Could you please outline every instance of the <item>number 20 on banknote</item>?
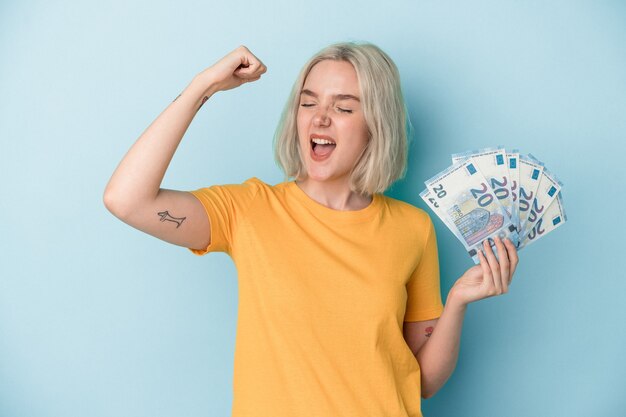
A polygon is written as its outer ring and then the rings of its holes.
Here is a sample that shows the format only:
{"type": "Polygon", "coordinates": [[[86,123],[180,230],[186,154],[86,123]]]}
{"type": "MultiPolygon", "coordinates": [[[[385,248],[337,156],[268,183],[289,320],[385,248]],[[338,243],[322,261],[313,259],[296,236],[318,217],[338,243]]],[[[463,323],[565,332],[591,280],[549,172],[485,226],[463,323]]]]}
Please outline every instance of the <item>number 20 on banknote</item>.
{"type": "Polygon", "coordinates": [[[454,164],[424,183],[431,192],[429,198],[434,199],[432,205],[438,208],[437,212],[438,216],[446,216],[442,220],[446,223],[454,226],[459,231],[455,235],[462,237],[461,241],[476,263],[476,252],[481,249],[482,242],[487,238],[493,247],[493,237],[508,238],[516,245],[518,241],[518,234],[504,208],[498,201],[484,176],[471,160],[467,159],[454,164]]]}

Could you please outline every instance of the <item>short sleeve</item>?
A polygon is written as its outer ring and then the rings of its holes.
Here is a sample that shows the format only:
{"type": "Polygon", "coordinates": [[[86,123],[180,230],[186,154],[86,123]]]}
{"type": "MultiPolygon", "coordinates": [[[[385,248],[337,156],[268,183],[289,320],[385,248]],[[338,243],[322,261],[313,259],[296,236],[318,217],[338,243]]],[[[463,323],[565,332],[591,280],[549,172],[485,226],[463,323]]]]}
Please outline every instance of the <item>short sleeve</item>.
{"type": "Polygon", "coordinates": [[[440,290],[440,273],[435,229],[431,219],[427,216],[427,221],[425,225],[425,240],[418,265],[412,274],[407,284],[407,303],[404,320],[408,322],[428,320],[437,318],[443,313],[443,307],[440,290]]]}
{"type": "Polygon", "coordinates": [[[194,190],[189,192],[193,195],[202,203],[208,218],[211,229],[210,245],[203,249],[186,248],[196,255],[201,256],[211,252],[225,252],[231,254],[234,236],[238,226],[241,222],[253,200],[258,192],[260,179],[253,177],[240,184],[215,185],[194,190]]]}

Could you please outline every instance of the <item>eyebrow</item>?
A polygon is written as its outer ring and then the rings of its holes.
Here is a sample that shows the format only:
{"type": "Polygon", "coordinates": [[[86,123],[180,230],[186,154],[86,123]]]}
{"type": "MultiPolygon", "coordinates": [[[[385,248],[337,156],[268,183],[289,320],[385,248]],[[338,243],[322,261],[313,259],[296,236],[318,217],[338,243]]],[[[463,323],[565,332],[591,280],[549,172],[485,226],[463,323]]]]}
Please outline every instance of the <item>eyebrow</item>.
{"type": "MultiPolygon", "coordinates": [[[[356,96],[349,94],[336,94],[332,97],[339,100],[344,100],[351,99],[360,102],[360,99],[356,96]]],[[[305,89],[301,91],[301,95],[308,95],[313,97],[318,98],[318,95],[312,91],[307,89],[305,89]]]]}

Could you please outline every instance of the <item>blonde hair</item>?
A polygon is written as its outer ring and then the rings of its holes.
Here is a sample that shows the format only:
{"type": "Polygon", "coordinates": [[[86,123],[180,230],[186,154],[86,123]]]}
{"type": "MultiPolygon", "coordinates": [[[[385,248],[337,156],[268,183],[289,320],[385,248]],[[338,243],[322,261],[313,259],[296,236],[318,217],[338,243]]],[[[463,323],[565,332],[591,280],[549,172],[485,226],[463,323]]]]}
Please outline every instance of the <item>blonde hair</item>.
{"type": "Polygon", "coordinates": [[[368,144],[350,173],[350,187],[352,191],[365,195],[384,192],[394,181],[405,177],[407,166],[409,136],[407,131],[411,126],[401,88],[398,69],[389,56],[378,47],[370,43],[343,42],[327,46],[309,59],[300,72],[292,88],[274,136],[274,154],[276,163],[283,171],[287,180],[294,177],[298,180],[305,179],[307,175],[304,161],[300,153],[297,126],[297,114],[299,106],[300,94],[307,76],[313,66],[324,60],[346,61],[352,64],[357,74],[361,96],[360,99],[369,134],[368,144]]]}

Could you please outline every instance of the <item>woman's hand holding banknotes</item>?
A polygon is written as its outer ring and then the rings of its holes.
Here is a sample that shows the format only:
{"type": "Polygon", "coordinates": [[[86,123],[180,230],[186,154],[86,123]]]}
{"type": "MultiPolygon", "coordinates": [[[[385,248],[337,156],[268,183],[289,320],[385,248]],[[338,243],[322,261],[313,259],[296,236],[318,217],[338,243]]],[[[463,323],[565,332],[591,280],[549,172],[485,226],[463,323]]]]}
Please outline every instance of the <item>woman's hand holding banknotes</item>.
{"type": "Polygon", "coordinates": [[[507,239],[501,240],[498,236],[494,240],[498,255],[499,261],[496,257],[491,246],[486,239],[483,245],[483,249],[485,253],[478,251],[480,263],[468,269],[456,282],[451,289],[448,296],[448,301],[463,306],[475,301],[490,297],[507,293],[514,273],[519,261],[517,251],[513,243],[507,239]]]}

